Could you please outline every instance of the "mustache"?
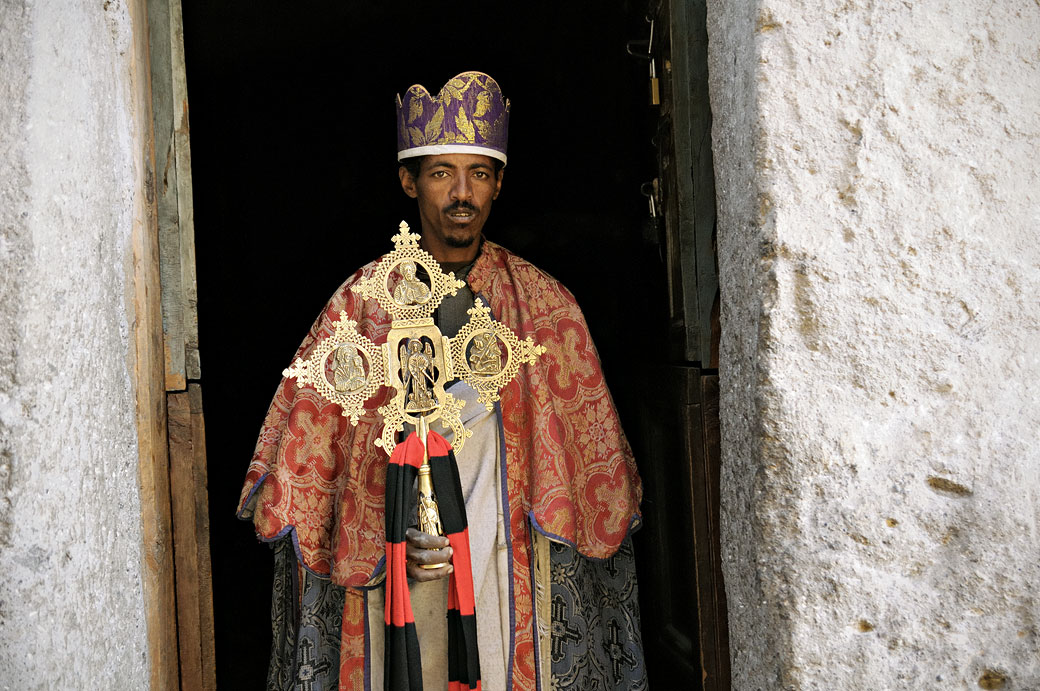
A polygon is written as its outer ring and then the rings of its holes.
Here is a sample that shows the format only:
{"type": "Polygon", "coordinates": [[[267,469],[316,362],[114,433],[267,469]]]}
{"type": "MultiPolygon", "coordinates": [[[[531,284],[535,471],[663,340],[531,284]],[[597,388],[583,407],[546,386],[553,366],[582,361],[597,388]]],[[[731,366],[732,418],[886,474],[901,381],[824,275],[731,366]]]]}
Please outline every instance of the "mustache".
{"type": "Polygon", "coordinates": [[[457,200],[457,201],[443,208],[443,212],[446,213],[458,210],[466,210],[475,213],[479,212],[479,208],[473,204],[467,201],[457,200]]]}

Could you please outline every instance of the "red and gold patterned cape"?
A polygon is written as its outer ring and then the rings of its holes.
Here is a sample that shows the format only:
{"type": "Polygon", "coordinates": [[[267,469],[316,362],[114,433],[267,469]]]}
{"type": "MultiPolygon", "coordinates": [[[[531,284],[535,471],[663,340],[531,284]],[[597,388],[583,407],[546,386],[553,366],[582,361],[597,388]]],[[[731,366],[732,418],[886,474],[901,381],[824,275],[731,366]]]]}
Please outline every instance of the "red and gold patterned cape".
{"type": "MultiPolygon", "coordinates": [[[[515,628],[513,688],[519,691],[535,688],[529,531],[533,528],[595,559],[612,555],[638,518],[641,486],[630,447],[622,431],[586,324],[574,297],[555,279],[502,247],[487,241],[467,278],[473,292],[488,299],[495,319],[509,326],[521,340],[530,335],[547,349],[534,365],[522,365],[517,377],[500,392],[507,464],[507,494],[512,551],[515,628]]],[[[340,407],[321,398],[311,387],[297,388],[295,379],[283,379],[272,401],[247,474],[238,509],[240,518],[252,518],[259,538],[271,541],[292,532],[298,556],[304,567],[341,585],[356,587],[368,583],[384,554],[384,496],[387,454],[373,444],[383,428],[375,409],[387,402],[392,391],[385,387],[367,402],[365,413],[355,428],[340,413],[340,407]]],[[[349,289],[361,278],[373,275],[378,261],[359,269],[332,297],[296,354],[305,358],[316,342],[331,335],[341,310],[358,323],[358,330],[377,344],[384,343],[391,321],[375,300],[363,300],[349,289]]],[[[348,588],[343,623],[340,689],[361,689],[364,663],[364,604],[359,591],[348,588]]]]}

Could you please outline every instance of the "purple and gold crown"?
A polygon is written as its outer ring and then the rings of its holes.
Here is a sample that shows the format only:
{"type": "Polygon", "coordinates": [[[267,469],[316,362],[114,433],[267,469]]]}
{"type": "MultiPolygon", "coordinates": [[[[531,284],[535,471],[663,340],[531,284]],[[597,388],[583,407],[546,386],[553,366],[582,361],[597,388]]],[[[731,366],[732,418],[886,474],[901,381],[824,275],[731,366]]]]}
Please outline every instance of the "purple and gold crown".
{"type": "Polygon", "coordinates": [[[498,83],[488,75],[480,72],[471,71],[459,74],[447,82],[435,98],[422,85],[412,85],[406,93],[404,101],[397,96],[398,142],[398,160],[419,156],[453,153],[472,153],[490,156],[506,163],[508,124],[510,104],[503,97],[498,83]]]}

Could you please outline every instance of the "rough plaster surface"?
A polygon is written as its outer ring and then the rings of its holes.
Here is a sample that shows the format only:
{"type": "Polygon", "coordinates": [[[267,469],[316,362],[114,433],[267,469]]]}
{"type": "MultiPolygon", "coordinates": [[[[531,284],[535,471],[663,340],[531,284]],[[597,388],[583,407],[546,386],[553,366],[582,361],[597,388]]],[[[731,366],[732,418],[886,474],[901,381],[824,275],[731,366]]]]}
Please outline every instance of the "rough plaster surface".
{"type": "Polygon", "coordinates": [[[1040,376],[1040,47],[1040,3],[1034,0],[902,2],[864,0],[730,0],[709,3],[708,21],[722,292],[723,547],[735,689],[1040,689],[1040,406],[1035,388],[1040,376]]]}
{"type": "Polygon", "coordinates": [[[141,585],[141,539],[134,398],[128,356],[131,335],[129,318],[131,202],[133,167],[129,80],[130,21],[124,3],[77,0],[2,0],[0,8],[0,260],[0,689],[111,689],[147,687],[146,636],[141,585]]]}

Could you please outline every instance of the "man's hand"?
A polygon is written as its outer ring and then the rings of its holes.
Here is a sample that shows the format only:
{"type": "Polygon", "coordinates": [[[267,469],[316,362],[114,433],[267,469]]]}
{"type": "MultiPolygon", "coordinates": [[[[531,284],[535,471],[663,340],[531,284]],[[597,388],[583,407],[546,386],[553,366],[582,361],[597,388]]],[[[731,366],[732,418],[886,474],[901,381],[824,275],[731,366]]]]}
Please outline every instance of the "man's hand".
{"type": "Polygon", "coordinates": [[[453,570],[453,566],[449,564],[452,553],[448,539],[442,536],[434,536],[414,528],[408,528],[406,532],[407,545],[406,550],[407,575],[414,580],[420,582],[431,581],[447,577],[453,570]],[[445,564],[445,566],[434,569],[425,569],[420,567],[424,564],[445,564]]]}

